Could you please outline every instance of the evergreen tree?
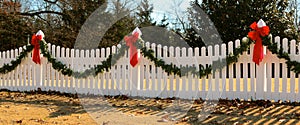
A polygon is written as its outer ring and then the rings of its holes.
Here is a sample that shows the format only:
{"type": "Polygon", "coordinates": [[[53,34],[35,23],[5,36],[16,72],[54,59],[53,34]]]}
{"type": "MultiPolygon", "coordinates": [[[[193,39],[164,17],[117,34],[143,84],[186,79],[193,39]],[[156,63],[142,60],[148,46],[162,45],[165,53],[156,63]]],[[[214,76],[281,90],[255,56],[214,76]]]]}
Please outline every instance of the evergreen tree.
{"type": "MultiPolygon", "coordinates": [[[[211,0],[203,0],[201,4],[198,0],[194,0],[196,1],[191,2],[191,6],[189,9],[191,24],[197,27],[203,25],[203,21],[201,21],[202,15],[194,11],[198,8],[201,8],[209,17],[218,31],[224,43],[245,37],[250,30],[249,26],[254,22],[256,22],[260,19],[263,19],[271,29],[271,35],[276,36],[285,37],[291,39],[297,39],[297,34],[296,29],[294,25],[294,11],[290,11],[288,8],[289,4],[289,1],[283,0],[279,0],[275,1],[271,0],[238,0],[240,1],[232,0],[223,0],[219,1],[211,0]]],[[[194,31],[195,29],[189,29],[185,36],[185,37],[190,43],[194,47],[203,45],[201,43],[203,39],[198,39],[202,36],[197,36],[194,31]]]]}
{"type": "Polygon", "coordinates": [[[142,1],[138,7],[138,9],[137,7],[138,12],[136,12],[136,18],[137,18],[136,22],[140,28],[141,27],[154,26],[156,25],[156,21],[153,20],[153,18],[151,18],[151,14],[153,13],[153,5],[150,5],[148,0],[142,0],[142,1]]]}
{"type": "MultiPolygon", "coordinates": [[[[153,5],[150,5],[148,0],[143,0],[138,8],[138,10],[136,14],[136,21],[139,27],[140,27],[143,34],[142,38],[144,39],[142,40],[152,43],[160,44],[163,46],[179,46],[178,41],[179,40],[181,40],[181,38],[175,33],[169,30],[168,27],[169,24],[166,15],[164,15],[162,19],[158,24],[151,16],[151,15],[153,12],[153,5]]],[[[183,43],[182,40],[181,43],[183,43]]]]}

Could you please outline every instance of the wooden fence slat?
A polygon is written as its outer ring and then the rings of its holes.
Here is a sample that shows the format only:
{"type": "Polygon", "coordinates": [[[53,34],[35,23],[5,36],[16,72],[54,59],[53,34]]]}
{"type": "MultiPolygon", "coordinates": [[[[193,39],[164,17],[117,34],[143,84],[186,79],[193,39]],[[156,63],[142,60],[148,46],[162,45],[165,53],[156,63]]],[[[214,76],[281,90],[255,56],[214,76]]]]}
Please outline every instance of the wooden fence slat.
{"type": "MultiPolygon", "coordinates": [[[[16,91],[17,91],[19,86],[19,75],[20,73],[19,66],[17,67],[16,68],[13,74],[14,74],[14,80],[13,89],[11,90],[16,91]]],[[[18,49],[15,49],[15,54],[14,58],[17,58],[19,55],[18,49]]],[[[0,53],[0,59],[1,57],[1,51],[0,53]]],[[[0,74],[0,78],[1,80],[1,76],[0,74]]],[[[1,82],[0,80],[0,84],[1,86],[1,82]]]]}
{"type": "MultiPolygon", "coordinates": [[[[215,81],[213,83],[214,87],[212,89],[214,94],[213,95],[213,99],[216,100],[220,98],[220,85],[221,87],[220,82],[220,70],[222,69],[217,69],[214,74],[214,79],[215,81]]],[[[216,58],[221,57],[220,54],[219,49],[220,49],[219,45],[215,45],[214,48],[214,57],[216,58]]]]}
{"type": "Polygon", "coordinates": [[[267,74],[266,78],[268,78],[266,80],[267,84],[266,89],[267,87],[266,93],[266,97],[265,95],[266,99],[271,99],[272,97],[272,86],[273,88],[272,81],[272,63],[267,63],[266,66],[266,76],[267,74]]]}
{"type": "MultiPolygon", "coordinates": [[[[188,83],[187,87],[187,91],[188,97],[186,98],[190,99],[194,99],[195,98],[197,94],[195,90],[196,89],[192,89],[196,86],[195,85],[194,79],[191,73],[189,73],[187,77],[188,81],[187,79],[187,85],[188,83]]],[[[195,66],[196,62],[194,61],[196,60],[193,53],[194,53],[192,48],[190,47],[188,48],[188,52],[187,59],[188,57],[191,61],[192,62],[186,65],[190,66],[195,66]]]]}
{"type": "MultiPolygon", "coordinates": [[[[19,68],[19,83],[18,90],[22,90],[21,89],[23,86],[23,81],[22,83],[23,79],[23,70],[24,72],[23,67],[22,69],[24,62],[22,65],[22,63],[18,66],[19,68]]],[[[20,54],[22,52],[22,48],[20,46],[19,51],[20,54]]],[[[2,84],[3,84],[3,83],[2,82],[2,84]]]]}
{"type": "MultiPolygon", "coordinates": [[[[150,97],[155,97],[159,96],[156,94],[158,94],[157,92],[157,88],[156,75],[155,75],[157,71],[156,70],[155,66],[153,62],[150,62],[151,70],[151,90],[150,97]]],[[[151,48],[154,52],[155,54],[156,52],[156,45],[157,44],[153,43],[151,44],[151,48]]]]}
{"type": "Polygon", "coordinates": [[[279,80],[279,75],[280,71],[279,73],[280,66],[280,63],[275,63],[275,82],[274,86],[275,84],[274,88],[275,86],[274,93],[274,97],[275,101],[277,101],[281,98],[278,97],[280,97],[280,93],[279,89],[280,91],[279,80]]]}
{"type": "MultiPolygon", "coordinates": [[[[163,72],[162,68],[158,67],[156,67],[157,71],[156,75],[158,76],[156,76],[157,82],[157,91],[160,97],[161,95],[162,97],[162,93],[164,89],[161,87],[164,87],[162,82],[163,76],[162,78],[163,73],[161,72],[163,72]]],[[[160,59],[162,58],[162,49],[161,51],[162,47],[159,43],[157,46],[157,58],[160,59]]]]}
{"type": "MultiPolygon", "coordinates": [[[[169,84],[168,81],[169,77],[168,79],[168,74],[162,70],[162,77],[163,75],[162,82],[162,98],[166,98],[169,97],[168,84],[169,84]]],[[[162,58],[167,59],[168,48],[167,46],[163,46],[162,51],[162,58]]]]}
{"type": "MultiPolygon", "coordinates": [[[[248,89],[248,99],[254,99],[255,97],[255,76],[256,78],[255,73],[255,67],[256,69],[255,62],[254,64],[251,60],[250,65],[250,76],[251,80],[250,85],[250,89],[248,89]]],[[[250,48],[250,55],[253,55],[253,51],[254,45],[251,45],[250,48]]]]}
{"type": "MultiPolygon", "coordinates": [[[[295,83],[296,85],[295,80],[295,76],[296,74],[292,71],[290,71],[290,89],[288,99],[289,100],[293,102],[296,101],[295,95],[296,97],[295,87],[295,83]]],[[[291,51],[290,52],[290,56],[294,56],[295,59],[296,53],[296,41],[294,40],[292,40],[290,46],[291,51]]]]}
{"type": "MultiPolygon", "coordinates": [[[[275,63],[275,72],[274,70],[275,74],[275,82],[274,86],[275,84],[274,88],[275,86],[274,93],[274,100],[277,101],[280,99],[281,93],[280,91],[281,87],[279,85],[280,81],[279,77],[280,79],[280,63],[281,62],[277,61],[275,63]]],[[[281,42],[280,37],[275,37],[275,43],[277,43],[278,47],[277,45],[278,49],[280,49],[281,46],[280,42],[280,40],[281,42]]]]}
{"type": "MultiPolygon", "coordinates": [[[[180,89],[181,79],[177,74],[174,79],[175,79],[175,85],[174,83],[175,86],[174,97],[178,97],[176,98],[180,97],[180,89]]],[[[177,47],[176,46],[174,56],[173,61],[174,59],[174,63],[177,67],[181,67],[180,66],[178,59],[180,58],[180,49],[181,48],[177,47]]]]}
{"type": "MultiPolygon", "coordinates": [[[[281,81],[282,89],[282,95],[281,99],[287,100],[287,93],[288,95],[287,91],[287,88],[288,84],[291,84],[287,82],[287,75],[288,71],[287,70],[287,66],[285,62],[283,62],[282,65],[282,72],[283,70],[282,75],[282,83],[281,81]]],[[[283,39],[283,51],[288,53],[288,48],[289,50],[288,45],[288,39],[284,38],[286,39],[283,39]]]]}
{"type": "MultiPolygon", "coordinates": [[[[227,93],[226,87],[226,83],[227,77],[226,79],[227,73],[227,69],[228,68],[224,67],[223,68],[221,71],[222,86],[220,98],[226,98],[226,91],[227,93]]],[[[227,49],[226,51],[227,47],[226,49],[226,44],[222,44],[221,47],[221,56],[222,60],[224,58],[226,58],[226,53],[227,49]]],[[[224,63],[228,63],[226,62],[221,62],[224,63]]]]}
{"type": "MultiPolygon", "coordinates": [[[[233,73],[234,73],[233,69],[233,65],[229,65],[229,87],[228,98],[230,99],[234,99],[234,92],[233,92],[234,90],[233,83],[234,85],[233,81],[234,83],[233,78],[233,73]]],[[[229,42],[228,44],[229,48],[229,52],[227,53],[233,53],[233,42],[229,42]]]]}
{"type": "MultiPolygon", "coordinates": [[[[207,89],[206,84],[206,76],[203,76],[201,79],[201,85],[202,87],[201,92],[201,96],[199,96],[203,99],[206,99],[207,94],[207,90],[206,87],[207,89]]],[[[206,56],[206,49],[207,48],[203,47],[201,49],[201,56],[204,57],[206,56]]],[[[204,63],[200,63],[205,67],[206,67],[206,64],[204,63]]]]}
{"type": "MultiPolygon", "coordinates": [[[[169,88],[170,88],[169,92],[169,96],[172,97],[176,97],[176,93],[175,95],[176,91],[176,88],[173,87],[177,86],[174,84],[176,84],[176,80],[174,76],[174,74],[170,74],[169,77],[169,81],[170,79],[169,84],[169,88]]],[[[169,48],[169,54],[168,58],[170,59],[173,64],[177,62],[175,62],[176,60],[176,59],[172,57],[176,56],[174,54],[174,47],[172,46],[170,47],[169,48]]]]}
{"type": "MultiPolygon", "coordinates": [[[[106,78],[105,86],[106,86],[105,90],[108,96],[109,95],[113,94],[113,92],[111,90],[111,72],[107,71],[106,73],[105,71],[105,80],[106,78]]],[[[104,57],[105,60],[108,56],[109,56],[111,52],[111,48],[108,47],[105,49],[106,53],[104,57]]]]}
{"type": "MultiPolygon", "coordinates": [[[[236,68],[235,72],[236,76],[235,78],[236,82],[235,81],[236,85],[235,83],[236,89],[236,91],[234,93],[235,98],[241,98],[241,80],[240,82],[241,74],[240,76],[241,72],[241,68],[240,64],[241,65],[240,61],[238,62],[237,62],[235,66],[236,68]]],[[[238,48],[240,45],[240,40],[236,40],[235,43],[235,48],[238,48]]]]}

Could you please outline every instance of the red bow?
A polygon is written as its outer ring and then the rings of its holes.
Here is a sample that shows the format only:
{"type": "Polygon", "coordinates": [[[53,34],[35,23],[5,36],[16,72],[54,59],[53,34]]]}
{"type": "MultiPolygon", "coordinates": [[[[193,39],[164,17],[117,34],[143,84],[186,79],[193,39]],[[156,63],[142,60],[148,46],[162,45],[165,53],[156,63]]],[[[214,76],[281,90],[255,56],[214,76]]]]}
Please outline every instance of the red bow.
{"type": "Polygon", "coordinates": [[[269,34],[270,30],[268,26],[264,26],[260,28],[258,26],[256,22],[255,22],[250,25],[250,28],[254,30],[255,31],[250,31],[248,34],[249,38],[255,41],[254,49],[253,54],[253,59],[252,59],[258,66],[259,64],[262,60],[264,56],[263,51],[263,46],[261,37],[267,36],[269,34]]]}
{"type": "Polygon", "coordinates": [[[33,34],[32,38],[31,43],[34,47],[32,60],[37,64],[41,64],[40,59],[40,53],[39,48],[40,50],[40,44],[38,43],[42,40],[42,36],[40,35],[33,34]]]}
{"type": "Polygon", "coordinates": [[[139,34],[138,32],[134,32],[134,34],[130,36],[125,36],[124,39],[126,43],[126,44],[130,49],[130,63],[134,68],[138,62],[138,54],[136,46],[134,45],[137,40],[138,40],[139,34]]]}

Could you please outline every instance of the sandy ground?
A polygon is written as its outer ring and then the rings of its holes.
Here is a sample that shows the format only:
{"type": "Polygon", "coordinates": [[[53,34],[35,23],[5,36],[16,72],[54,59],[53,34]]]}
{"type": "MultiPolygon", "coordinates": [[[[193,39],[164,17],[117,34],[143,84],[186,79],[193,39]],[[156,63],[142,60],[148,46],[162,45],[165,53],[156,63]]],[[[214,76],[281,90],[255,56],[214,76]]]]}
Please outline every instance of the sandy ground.
{"type": "Polygon", "coordinates": [[[105,97],[87,96],[79,96],[67,94],[63,94],[52,92],[29,92],[25,93],[19,92],[14,92],[0,91],[0,124],[7,125],[19,124],[24,125],[56,125],[114,125],[150,125],[191,124],[233,124],[237,125],[248,124],[300,124],[300,104],[298,103],[259,101],[222,100],[210,103],[199,100],[193,101],[173,99],[158,99],[136,98],[130,98],[126,96],[105,97]]]}

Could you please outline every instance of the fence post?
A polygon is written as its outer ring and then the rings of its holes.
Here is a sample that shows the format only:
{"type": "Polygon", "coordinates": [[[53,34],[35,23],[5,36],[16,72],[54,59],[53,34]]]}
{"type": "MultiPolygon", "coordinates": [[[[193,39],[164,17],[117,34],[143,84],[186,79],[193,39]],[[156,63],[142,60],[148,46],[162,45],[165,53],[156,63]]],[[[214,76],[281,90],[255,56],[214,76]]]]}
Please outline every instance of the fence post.
{"type": "MultiPolygon", "coordinates": [[[[139,90],[140,85],[139,87],[140,83],[140,61],[141,61],[139,58],[139,63],[134,67],[132,67],[129,63],[130,70],[130,90],[131,96],[138,96],[138,92],[140,89],[139,90]]],[[[140,57],[140,51],[138,48],[138,57],[140,57]]],[[[129,56],[129,61],[130,63],[130,54],[129,56]]]]}
{"type": "Polygon", "coordinates": [[[43,73],[42,75],[43,71],[42,73],[43,68],[42,70],[43,65],[42,67],[44,61],[43,60],[43,56],[41,53],[40,57],[41,55],[41,64],[34,64],[35,66],[35,75],[34,73],[35,77],[35,87],[36,89],[41,88],[42,90],[45,88],[42,88],[42,84],[43,86],[42,81],[42,77],[43,73]]]}
{"type": "MultiPolygon", "coordinates": [[[[256,66],[256,90],[255,88],[256,92],[256,99],[261,100],[261,99],[265,99],[264,94],[267,81],[266,76],[266,63],[263,59],[262,63],[261,61],[260,64],[256,66]]],[[[264,45],[264,54],[266,57],[266,48],[264,45]]]]}

